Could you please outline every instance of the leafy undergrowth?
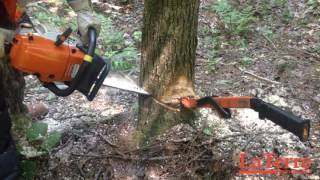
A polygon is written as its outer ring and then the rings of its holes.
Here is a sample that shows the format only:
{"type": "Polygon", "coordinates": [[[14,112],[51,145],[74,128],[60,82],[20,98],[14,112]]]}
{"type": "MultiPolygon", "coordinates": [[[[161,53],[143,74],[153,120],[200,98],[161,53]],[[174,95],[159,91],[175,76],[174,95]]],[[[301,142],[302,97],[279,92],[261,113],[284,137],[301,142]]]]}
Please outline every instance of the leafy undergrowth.
{"type": "MultiPolygon", "coordinates": [[[[73,179],[107,179],[112,177],[116,179],[169,178],[206,178],[210,179],[231,176],[239,177],[237,167],[238,149],[259,154],[263,150],[276,152],[280,155],[293,152],[319,160],[320,146],[318,139],[320,135],[319,118],[319,79],[320,75],[319,13],[318,1],[310,0],[306,2],[277,0],[241,1],[226,0],[210,1],[202,0],[199,23],[199,44],[197,52],[196,73],[196,90],[200,96],[211,95],[252,95],[280,105],[302,117],[311,120],[312,129],[309,142],[303,143],[267,121],[257,121],[248,117],[250,113],[246,111],[241,118],[242,111],[234,111],[234,119],[222,120],[204,118],[200,121],[198,132],[187,127],[176,127],[147,146],[142,149],[129,148],[128,139],[136,121],[136,97],[129,93],[123,93],[102,87],[96,101],[89,103],[81,95],[76,93],[70,97],[61,99],[53,96],[45,90],[38,88],[39,84],[30,84],[27,93],[27,102],[37,100],[46,101],[53,110],[43,118],[48,121],[55,119],[62,123],[66,122],[81,121],[76,125],[71,125],[64,134],[60,145],[51,152],[49,157],[44,157],[35,163],[27,161],[25,163],[30,176],[37,176],[46,179],[68,178],[73,179]],[[32,170],[41,166],[36,175],[32,170]],[[109,113],[115,111],[110,119],[109,113]],[[256,77],[264,77],[266,81],[256,77]]],[[[111,1],[95,1],[94,6],[103,25],[97,52],[113,60],[113,68],[124,71],[130,71],[130,74],[137,75],[140,52],[142,13],[143,5],[140,1],[133,5],[129,3],[109,0],[111,1]]],[[[40,21],[55,23],[61,29],[65,29],[68,24],[75,28],[74,15],[60,0],[37,4],[46,10],[34,10],[35,14],[40,21]],[[51,13],[60,15],[53,18],[51,13]]],[[[283,178],[309,178],[302,176],[283,176],[283,178]]],[[[320,170],[314,169],[314,174],[317,178],[320,170]]]]}
{"type": "MultiPolygon", "coordinates": [[[[103,13],[95,12],[96,15],[102,24],[99,39],[99,47],[98,45],[97,53],[108,59],[112,59],[112,64],[113,70],[122,71],[132,70],[137,67],[139,54],[140,55],[137,49],[139,48],[141,41],[141,31],[135,31],[129,36],[120,31],[115,28],[111,19],[103,13]]],[[[48,22],[56,28],[62,31],[70,27],[75,31],[77,29],[76,20],[76,14],[72,10],[67,4],[66,1],[60,0],[54,0],[56,1],[40,2],[33,3],[29,5],[30,14],[37,20],[41,23],[48,24],[48,22]]],[[[73,34],[76,36],[76,33],[73,34]]]]}

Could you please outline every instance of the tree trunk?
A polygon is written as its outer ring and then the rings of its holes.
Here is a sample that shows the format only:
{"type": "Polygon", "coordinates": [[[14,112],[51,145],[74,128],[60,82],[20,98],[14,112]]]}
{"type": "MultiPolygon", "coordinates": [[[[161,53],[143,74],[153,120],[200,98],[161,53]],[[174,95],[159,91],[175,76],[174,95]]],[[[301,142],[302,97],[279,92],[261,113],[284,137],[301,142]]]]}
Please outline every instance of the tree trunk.
{"type": "MultiPolygon", "coordinates": [[[[24,88],[25,84],[23,76],[21,72],[18,72],[12,68],[9,64],[9,60],[8,56],[6,57],[0,58],[0,84],[1,82],[0,89],[0,95],[4,97],[5,97],[6,103],[8,107],[11,114],[17,114],[24,113],[26,112],[26,108],[23,104],[24,92],[24,88]]],[[[4,5],[0,2],[0,15],[3,19],[0,19],[0,27],[6,29],[12,29],[15,27],[14,26],[10,21],[5,9],[4,5]]],[[[0,31],[0,33],[4,33],[2,32],[0,31]]],[[[3,36],[3,34],[0,35],[3,36]]],[[[1,46],[3,45],[2,43],[1,46]]]]}
{"type": "Polygon", "coordinates": [[[23,76],[21,72],[18,72],[11,67],[8,62],[8,57],[7,57],[0,59],[0,83],[2,83],[0,87],[2,87],[0,90],[1,95],[5,97],[6,102],[9,109],[10,114],[21,114],[26,112],[27,110],[25,106],[23,105],[24,91],[25,82],[23,76]]]}
{"type": "Polygon", "coordinates": [[[193,113],[187,112],[173,112],[154,101],[154,98],[163,103],[170,104],[176,104],[181,97],[190,96],[195,96],[193,84],[197,41],[198,13],[199,11],[199,0],[145,0],[143,35],[142,40],[142,54],[140,78],[140,85],[153,95],[153,98],[147,97],[140,97],[139,102],[140,109],[139,110],[138,133],[140,133],[138,137],[140,143],[143,142],[153,136],[159,135],[169,128],[181,122],[191,122],[194,118],[193,113]]]}

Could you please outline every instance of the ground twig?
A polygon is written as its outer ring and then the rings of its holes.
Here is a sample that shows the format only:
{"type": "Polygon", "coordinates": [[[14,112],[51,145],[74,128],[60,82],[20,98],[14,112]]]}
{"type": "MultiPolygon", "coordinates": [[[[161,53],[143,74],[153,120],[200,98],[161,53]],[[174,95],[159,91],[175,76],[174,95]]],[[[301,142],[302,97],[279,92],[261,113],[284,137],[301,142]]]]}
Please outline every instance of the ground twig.
{"type": "Polygon", "coordinates": [[[95,176],[95,180],[99,180],[100,177],[102,173],[103,168],[101,166],[95,176]]]}
{"type": "Polygon", "coordinates": [[[262,77],[250,72],[243,70],[242,69],[238,67],[238,69],[242,72],[251,76],[257,79],[262,80],[266,82],[278,85],[280,85],[280,82],[270,80],[266,78],[262,77]]]}
{"type": "Polygon", "coordinates": [[[99,133],[98,134],[98,135],[101,139],[112,147],[113,147],[117,148],[118,146],[113,143],[109,140],[99,133]]]}
{"type": "Polygon", "coordinates": [[[126,160],[141,161],[158,161],[165,160],[176,159],[181,158],[181,155],[166,156],[162,156],[146,158],[126,157],[128,156],[125,157],[117,155],[110,154],[108,155],[97,155],[81,154],[71,153],[71,155],[76,156],[88,157],[95,158],[100,158],[98,159],[105,158],[110,158],[126,160]]]}
{"type": "Polygon", "coordinates": [[[59,120],[64,120],[74,118],[80,118],[84,116],[91,117],[96,117],[96,115],[90,114],[79,114],[77,115],[69,116],[57,118],[59,120]]]}
{"type": "Polygon", "coordinates": [[[189,161],[188,160],[187,164],[193,163],[192,162],[197,160],[198,159],[207,152],[207,149],[203,151],[197,155],[189,161]]]}
{"type": "Polygon", "coordinates": [[[84,178],[86,177],[84,172],[83,172],[82,168],[78,163],[77,167],[81,176],[84,178]]]}
{"type": "Polygon", "coordinates": [[[262,37],[263,37],[272,45],[273,49],[277,49],[277,48],[273,41],[263,33],[259,33],[259,31],[257,31],[258,33],[262,35],[262,37]]]}
{"type": "Polygon", "coordinates": [[[306,50],[301,49],[297,48],[293,48],[289,49],[289,51],[292,50],[290,51],[294,50],[292,51],[297,51],[308,56],[310,56],[314,58],[318,61],[320,61],[320,56],[309,52],[306,50]]]}

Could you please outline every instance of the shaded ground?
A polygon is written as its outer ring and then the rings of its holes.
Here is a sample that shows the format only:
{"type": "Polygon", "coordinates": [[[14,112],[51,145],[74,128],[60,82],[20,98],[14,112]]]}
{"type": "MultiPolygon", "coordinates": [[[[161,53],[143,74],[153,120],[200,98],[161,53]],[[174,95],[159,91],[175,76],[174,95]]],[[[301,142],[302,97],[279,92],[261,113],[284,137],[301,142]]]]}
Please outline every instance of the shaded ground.
{"type": "MultiPolygon", "coordinates": [[[[135,179],[184,178],[195,179],[203,177],[221,179],[230,176],[237,179],[245,177],[237,174],[238,170],[239,152],[244,151],[250,156],[258,156],[265,152],[271,152],[280,156],[309,157],[315,161],[312,176],[298,176],[304,179],[319,179],[320,135],[320,116],[319,112],[320,100],[320,54],[308,51],[319,46],[319,32],[320,28],[318,19],[306,16],[308,20],[305,26],[297,26],[294,21],[288,25],[276,24],[274,30],[278,36],[270,41],[262,36],[257,36],[249,45],[248,50],[254,60],[252,64],[245,66],[240,65],[241,54],[240,50],[229,46],[221,49],[215,71],[211,72],[208,67],[210,63],[210,50],[206,41],[206,37],[212,34],[199,30],[199,42],[196,66],[196,87],[199,95],[253,95],[283,106],[298,115],[311,120],[312,126],[309,142],[303,143],[289,133],[269,121],[259,120],[255,112],[248,110],[233,110],[233,119],[222,120],[209,110],[201,110],[201,116],[198,123],[198,130],[182,125],[176,126],[166,134],[156,139],[144,149],[137,150],[128,141],[136,122],[137,96],[131,93],[123,92],[105,87],[101,89],[95,101],[89,103],[80,93],[75,93],[71,96],[66,98],[59,98],[50,93],[33,78],[27,77],[26,103],[44,101],[50,108],[49,113],[38,120],[48,122],[50,131],[61,131],[65,135],[61,143],[48,157],[43,157],[40,166],[38,179],[135,179]],[[259,79],[250,75],[244,71],[250,71],[256,75],[280,83],[275,84],[259,79]],[[203,129],[209,127],[211,136],[203,136],[203,129]]],[[[96,11],[103,11],[111,17],[115,26],[127,34],[128,39],[132,38],[133,29],[139,29],[142,22],[143,3],[136,1],[134,7],[122,5],[115,1],[108,1],[101,4],[96,4],[96,11]]],[[[209,1],[202,1],[200,19],[200,28],[216,26],[214,14],[207,9],[209,1]]],[[[298,2],[292,6],[298,14],[303,12],[306,8],[298,2]]],[[[297,175],[284,176],[284,178],[297,178],[297,175]]],[[[138,72],[133,72],[133,76],[137,76],[138,72]]]]}

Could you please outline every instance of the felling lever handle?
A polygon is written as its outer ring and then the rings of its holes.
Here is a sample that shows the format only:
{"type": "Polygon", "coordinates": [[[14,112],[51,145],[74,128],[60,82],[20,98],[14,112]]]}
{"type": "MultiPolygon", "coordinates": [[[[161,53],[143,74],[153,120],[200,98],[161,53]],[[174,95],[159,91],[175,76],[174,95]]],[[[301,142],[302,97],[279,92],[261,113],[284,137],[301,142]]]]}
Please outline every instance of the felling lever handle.
{"type": "Polygon", "coordinates": [[[303,141],[307,140],[309,136],[310,126],[310,121],[308,120],[304,120],[296,116],[289,112],[285,111],[274,105],[265,102],[260,99],[255,98],[251,98],[251,108],[256,111],[259,112],[259,118],[262,119],[266,118],[279,125],[283,128],[291,132],[297,136],[303,141]]]}
{"type": "Polygon", "coordinates": [[[217,110],[222,117],[227,118],[231,116],[228,113],[227,108],[251,108],[259,113],[259,118],[262,119],[266,118],[270,120],[276,124],[289,131],[299,137],[301,141],[305,141],[309,138],[310,124],[310,120],[304,120],[296,116],[289,112],[285,111],[278,107],[274,105],[265,102],[260,99],[248,96],[235,96],[227,97],[209,96],[198,99],[191,97],[185,97],[180,100],[182,107],[189,109],[202,108],[202,107],[211,108],[217,109],[217,110]]]}

